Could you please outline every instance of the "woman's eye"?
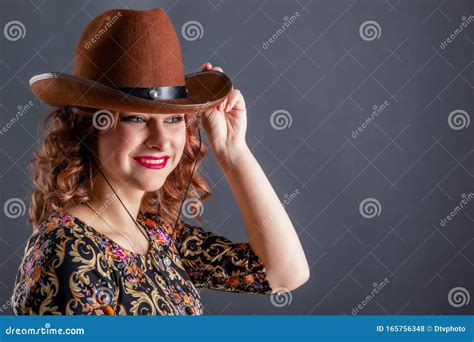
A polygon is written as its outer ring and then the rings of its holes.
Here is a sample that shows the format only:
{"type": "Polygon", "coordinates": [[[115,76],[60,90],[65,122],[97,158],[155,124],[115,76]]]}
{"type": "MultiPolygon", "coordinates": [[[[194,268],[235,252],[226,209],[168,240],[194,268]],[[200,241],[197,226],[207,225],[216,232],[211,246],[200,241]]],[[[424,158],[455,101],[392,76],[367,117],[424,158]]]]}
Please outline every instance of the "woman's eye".
{"type": "Polygon", "coordinates": [[[184,117],[182,116],[174,116],[169,119],[171,119],[173,124],[177,124],[184,120],[184,117]]]}
{"type": "Polygon", "coordinates": [[[120,119],[122,121],[135,122],[139,123],[142,122],[146,122],[145,118],[141,116],[133,115],[129,115],[131,116],[121,116],[120,119]]]}
{"type": "MultiPolygon", "coordinates": [[[[143,116],[135,115],[130,115],[126,116],[121,116],[120,119],[122,121],[137,123],[147,122],[146,121],[146,120],[143,116]]],[[[177,115],[167,119],[167,122],[174,124],[177,124],[184,120],[184,117],[182,116],[177,115]]]]}

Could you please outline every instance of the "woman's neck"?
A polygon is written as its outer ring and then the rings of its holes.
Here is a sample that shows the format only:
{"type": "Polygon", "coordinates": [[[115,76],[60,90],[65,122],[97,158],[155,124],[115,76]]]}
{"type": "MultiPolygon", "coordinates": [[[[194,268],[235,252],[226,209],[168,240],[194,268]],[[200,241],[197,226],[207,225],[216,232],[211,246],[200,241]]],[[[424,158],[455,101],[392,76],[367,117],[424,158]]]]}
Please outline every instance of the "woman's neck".
{"type": "Polygon", "coordinates": [[[118,184],[108,177],[108,179],[115,191],[112,190],[110,185],[105,180],[102,175],[97,175],[93,188],[91,199],[88,204],[104,219],[111,225],[118,228],[123,227],[129,227],[134,224],[132,217],[135,221],[138,215],[142,199],[145,193],[145,192],[133,188],[124,184],[118,184]],[[125,206],[127,210],[123,207],[125,206]]]}

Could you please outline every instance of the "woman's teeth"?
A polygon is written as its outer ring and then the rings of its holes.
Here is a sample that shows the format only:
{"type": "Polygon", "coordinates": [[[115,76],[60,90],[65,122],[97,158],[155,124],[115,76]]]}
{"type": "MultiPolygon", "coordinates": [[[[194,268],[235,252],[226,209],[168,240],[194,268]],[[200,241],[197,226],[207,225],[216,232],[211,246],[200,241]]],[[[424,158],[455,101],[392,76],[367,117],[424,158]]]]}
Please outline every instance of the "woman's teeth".
{"type": "Polygon", "coordinates": [[[152,160],[148,159],[148,160],[146,159],[142,159],[143,162],[151,164],[160,164],[164,162],[164,159],[152,160]]]}

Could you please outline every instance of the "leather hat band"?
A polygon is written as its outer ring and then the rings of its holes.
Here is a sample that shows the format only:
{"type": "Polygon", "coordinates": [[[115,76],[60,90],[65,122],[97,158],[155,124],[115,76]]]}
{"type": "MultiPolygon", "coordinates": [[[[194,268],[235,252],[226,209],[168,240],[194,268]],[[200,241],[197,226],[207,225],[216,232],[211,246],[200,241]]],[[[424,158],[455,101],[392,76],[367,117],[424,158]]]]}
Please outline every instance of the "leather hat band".
{"type": "Polygon", "coordinates": [[[138,88],[128,87],[123,87],[117,89],[127,94],[149,100],[165,100],[176,99],[187,98],[187,91],[186,86],[165,86],[161,87],[156,87],[144,88],[136,87],[138,88]]]}

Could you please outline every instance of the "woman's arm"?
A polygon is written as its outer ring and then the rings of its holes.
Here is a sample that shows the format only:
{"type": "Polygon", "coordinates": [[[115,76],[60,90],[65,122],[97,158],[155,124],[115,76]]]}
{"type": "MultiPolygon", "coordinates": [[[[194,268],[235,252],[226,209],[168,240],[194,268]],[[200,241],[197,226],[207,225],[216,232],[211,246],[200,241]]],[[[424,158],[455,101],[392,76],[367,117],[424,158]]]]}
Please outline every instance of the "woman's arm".
{"type": "Polygon", "coordinates": [[[291,291],[305,283],[309,278],[310,272],[306,258],[297,234],[289,218],[272,186],[246,143],[237,146],[232,145],[220,150],[215,151],[220,166],[230,186],[243,217],[251,247],[262,260],[266,266],[268,280],[272,288],[285,288],[291,291]]]}
{"type": "MultiPolygon", "coordinates": [[[[293,290],[300,286],[308,280],[310,272],[306,258],[298,237],[288,216],[271,185],[260,166],[248,147],[245,138],[247,122],[247,112],[244,97],[238,89],[232,89],[227,98],[216,107],[203,112],[203,124],[209,141],[234,195],[242,214],[252,250],[262,259],[266,267],[268,281],[272,289],[283,288],[293,290]]],[[[203,70],[215,70],[223,72],[222,68],[207,63],[203,65],[203,70]]]]}

